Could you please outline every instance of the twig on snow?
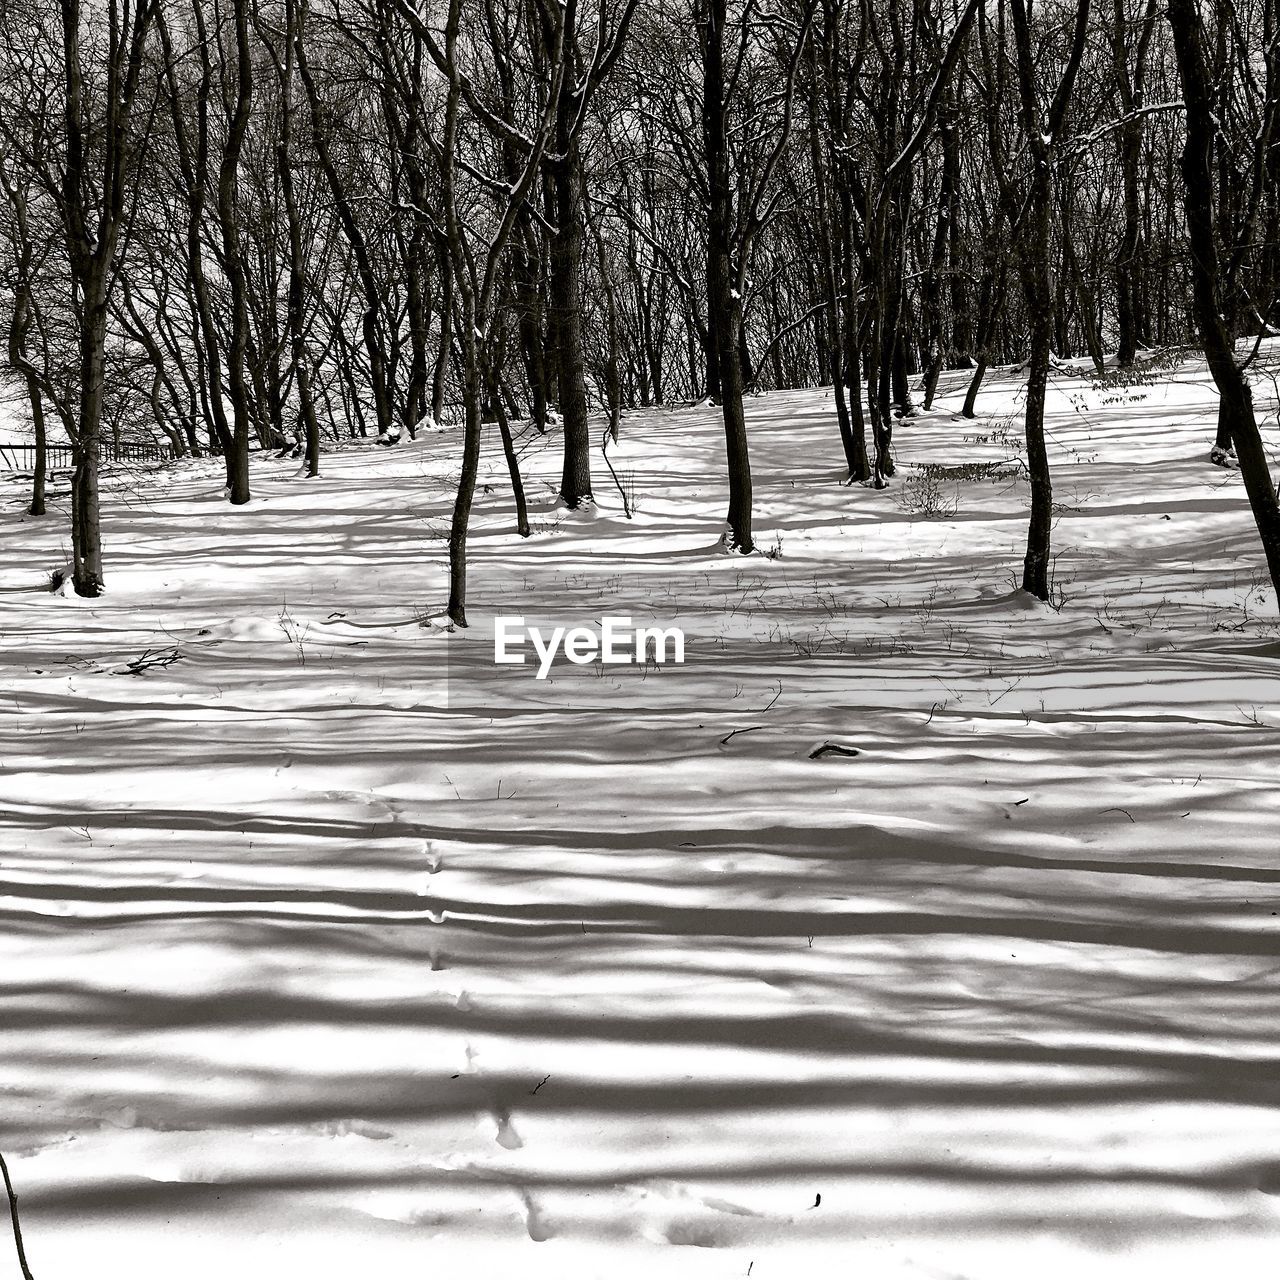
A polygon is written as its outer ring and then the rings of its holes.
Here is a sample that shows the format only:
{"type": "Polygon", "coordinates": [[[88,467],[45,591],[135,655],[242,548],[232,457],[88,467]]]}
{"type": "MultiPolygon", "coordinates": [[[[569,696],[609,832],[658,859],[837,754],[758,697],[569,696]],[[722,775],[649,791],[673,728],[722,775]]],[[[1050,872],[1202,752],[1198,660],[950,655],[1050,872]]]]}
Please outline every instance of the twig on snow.
{"type": "Polygon", "coordinates": [[[26,1258],[18,1208],[18,1198],[12,1183],[8,1166],[2,1152],[0,1152],[0,1174],[2,1174],[8,1201],[17,1257],[24,1280],[34,1280],[26,1258]]]}
{"type": "Polygon", "coordinates": [[[166,667],[183,658],[178,646],[167,649],[148,649],[139,657],[128,663],[125,669],[117,674],[125,674],[140,675],[153,667],[166,667]]]}
{"type": "Polygon", "coordinates": [[[779,679],[776,692],[773,697],[766,706],[760,709],[762,713],[771,710],[781,696],[783,689],[781,680],[779,679]]]}
{"type": "Polygon", "coordinates": [[[1103,813],[1117,812],[1123,814],[1129,818],[1130,822],[1136,824],[1136,820],[1133,816],[1127,809],[1117,807],[1114,807],[1103,810],[1103,813]]]}

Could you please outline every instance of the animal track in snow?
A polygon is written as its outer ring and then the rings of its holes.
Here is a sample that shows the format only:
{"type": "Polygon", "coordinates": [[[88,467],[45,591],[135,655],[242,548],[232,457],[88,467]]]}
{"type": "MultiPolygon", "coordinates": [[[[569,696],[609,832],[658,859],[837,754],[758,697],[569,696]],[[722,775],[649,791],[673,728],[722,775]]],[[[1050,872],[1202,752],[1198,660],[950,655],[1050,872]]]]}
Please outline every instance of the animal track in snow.
{"type": "Polygon", "coordinates": [[[334,1119],[320,1122],[310,1127],[309,1131],[323,1136],[339,1138],[354,1136],[375,1141],[387,1141],[393,1136],[391,1132],[359,1120],[351,1119],[334,1119]]]}
{"type": "Polygon", "coordinates": [[[535,1242],[543,1242],[555,1235],[541,1209],[523,1186],[515,1189],[524,1207],[526,1229],[531,1240],[535,1242]]]}
{"type": "Polygon", "coordinates": [[[655,1243],[700,1247],[725,1247],[735,1243],[735,1228],[725,1218],[756,1218],[764,1216],[756,1210],[713,1196],[703,1196],[675,1182],[656,1180],[634,1188],[641,1212],[648,1220],[642,1231],[643,1237],[655,1243]]]}
{"type": "Polygon", "coordinates": [[[522,1149],[524,1144],[515,1128],[508,1110],[503,1106],[495,1104],[491,1111],[492,1119],[496,1127],[495,1139],[499,1146],[512,1151],[522,1149]]]}
{"type": "Polygon", "coordinates": [[[721,1247],[724,1241],[715,1223],[702,1219],[685,1218],[673,1220],[662,1230],[661,1237],[668,1244],[709,1248],[721,1247]]]}

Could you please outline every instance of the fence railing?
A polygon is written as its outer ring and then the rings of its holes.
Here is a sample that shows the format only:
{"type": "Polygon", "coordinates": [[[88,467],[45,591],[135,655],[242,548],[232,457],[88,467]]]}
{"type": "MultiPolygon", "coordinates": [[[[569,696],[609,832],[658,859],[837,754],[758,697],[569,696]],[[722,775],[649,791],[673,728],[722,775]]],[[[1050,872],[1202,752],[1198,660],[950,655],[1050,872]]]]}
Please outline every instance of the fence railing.
{"type": "MultiPolygon", "coordinates": [[[[152,444],[123,444],[118,447],[104,444],[102,451],[103,464],[161,462],[171,460],[173,455],[171,446],[152,444]]],[[[36,446],[29,444],[0,444],[0,471],[30,472],[34,470],[37,453],[36,446]]],[[[50,471],[69,470],[74,467],[74,453],[70,446],[58,444],[46,446],[46,466],[50,471]]]]}

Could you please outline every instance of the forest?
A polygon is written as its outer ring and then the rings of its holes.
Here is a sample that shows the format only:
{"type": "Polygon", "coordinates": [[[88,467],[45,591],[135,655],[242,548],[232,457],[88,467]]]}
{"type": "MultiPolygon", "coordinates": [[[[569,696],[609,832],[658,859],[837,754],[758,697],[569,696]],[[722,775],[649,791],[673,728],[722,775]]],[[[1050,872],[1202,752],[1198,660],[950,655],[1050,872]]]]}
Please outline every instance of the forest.
{"type": "Polygon", "coordinates": [[[324,444],[374,436],[388,446],[434,422],[466,422],[450,535],[450,618],[465,626],[467,532],[482,434],[495,425],[507,454],[519,533],[529,531],[512,423],[559,431],[564,455],[559,497],[572,510],[601,484],[597,416],[615,441],[625,410],[710,399],[723,409],[728,547],[752,553],[752,474],[742,399],[760,391],[829,385],[849,483],[888,486],[895,426],[931,404],[943,370],[972,371],[962,413],[972,417],[989,366],[1022,361],[1029,379],[1024,426],[1031,493],[1023,588],[1048,599],[1052,486],[1043,429],[1045,387],[1055,357],[1131,366],[1152,351],[1201,343],[1222,401],[1214,457],[1240,467],[1273,582],[1280,573],[1280,515],[1237,339],[1265,336],[1280,287],[1280,18],[1269,0],[1203,4],[803,0],[498,0],[87,4],[6,0],[0,21],[0,173],[8,371],[24,386],[36,438],[31,513],[41,512],[49,425],[73,448],[72,563],[75,591],[92,598],[105,583],[97,494],[101,458],[146,441],[173,457],[220,456],[230,503],[251,501],[250,453],[295,445],[316,477],[324,444]]]}

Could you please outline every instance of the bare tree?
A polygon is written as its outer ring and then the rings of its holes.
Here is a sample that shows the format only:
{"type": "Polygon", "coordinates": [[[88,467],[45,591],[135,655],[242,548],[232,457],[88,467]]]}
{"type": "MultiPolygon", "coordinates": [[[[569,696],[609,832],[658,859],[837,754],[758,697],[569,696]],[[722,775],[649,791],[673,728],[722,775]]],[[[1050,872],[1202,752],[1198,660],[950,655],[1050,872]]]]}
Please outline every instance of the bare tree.
{"type": "MultiPolygon", "coordinates": [[[[1186,137],[1182,157],[1186,219],[1191,252],[1193,303],[1206,358],[1221,400],[1221,414],[1229,429],[1273,584],[1280,592],[1280,505],[1258,427],[1246,372],[1236,360],[1233,335],[1225,318],[1220,234],[1223,225],[1214,208],[1213,164],[1221,141],[1219,120],[1215,111],[1205,49],[1204,25],[1196,0],[1169,0],[1168,12],[1186,108],[1186,137]]],[[[1274,39],[1266,52],[1267,86],[1265,126],[1260,142],[1267,143],[1275,135],[1280,103],[1280,55],[1274,39]]]]}
{"type": "MultiPolygon", "coordinates": [[[[1031,507],[1022,588],[1043,601],[1050,598],[1052,485],[1044,428],[1045,405],[1052,346],[1054,309],[1050,257],[1050,238],[1055,164],[1062,148],[1064,124],[1088,36],[1091,6],[1088,0],[1075,4],[1069,40],[1062,54],[1062,68],[1050,86],[1045,85],[1043,50],[1038,68],[1031,16],[1025,0],[1009,0],[1012,28],[1013,89],[1020,128],[1018,139],[1027,163],[1017,170],[1009,141],[1003,135],[997,111],[989,114],[989,146],[1013,243],[1030,329],[1025,431],[1031,487],[1031,507]]],[[[998,0],[994,29],[984,10],[980,18],[990,102],[1007,101],[1005,0],[998,0]]],[[[1044,31],[1048,20],[1042,8],[1035,10],[1044,31]]]]}
{"type": "Polygon", "coordinates": [[[111,291],[131,200],[133,180],[145,128],[134,118],[144,86],[145,52],[157,11],[156,0],[106,0],[87,9],[77,0],[61,0],[47,26],[40,7],[17,7],[4,13],[6,43],[16,38],[38,47],[42,64],[56,70],[62,127],[60,138],[38,156],[22,152],[30,136],[6,114],[2,127],[12,156],[40,183],[57,211],[73,295],[77,357],[75,414],[66,418],[75,458],[71,515],[73,583],[79,596],[97,597],[104,587],[99,501],[106,353],[111,291]]]}
{"type": "Polygon", "coordinates": [[[753,243],[772,213],[778,199],[770,184],[790,136],[796,75],[812,21],[815,4],[807,2],[786,51],[782,84],[770,106],[781,118],[774,127],[766,114],[747,119],[744,132],[758,140],[766,129],[772,135],[762,163],[741,188],[731,168],[730,125],[733,100],[746,75],[754,24],[766,25],[749,0],[730,23],[728,0],[693,0],[702,70],[701,126],[707,189],[707,280],[709,321],[719,374],[721,407],[725,430],[729,496],[724,544],[745,555],[756,549],[752,532],[752,482],[743,400],[745,379],[742,362],[743,300],[753,243]]]}
{"type": "Polygon", "coordinates": [[[544,105],[527,124],[527,133],[480,105],[464,60],[466,51],[478,58],[485,47],[483,32],[464,47],[463,17],[461,0],[449,0],[443,30],[433,29],[424,13],[405,0],[397,2],[445,81],[445,89],[440,128],[423,131],[431,140],[440,174],[444,230],[459,317],[458,338],[462,353],[464,392],[464,452],[449,534],[450,584],[447,614],[456,626],[466,627],[467,539],[481,451],[484,401],[491,382],[485,364],[495,318],[494,309],[503,256],[523,203],[528,199],[555,131],[565,70],[563,15],[559,6],[550,3],[540,9],[541,17],[551,24],[552,38],[543,40],[550,73],[544,105]],[[497,179],[464,154],[463,113],[471,105],[473,112],[470,122],[492,137],[515,132],[526,141],[524,167],[515,183],[497,179]]]}

